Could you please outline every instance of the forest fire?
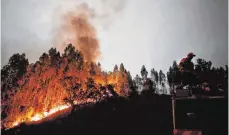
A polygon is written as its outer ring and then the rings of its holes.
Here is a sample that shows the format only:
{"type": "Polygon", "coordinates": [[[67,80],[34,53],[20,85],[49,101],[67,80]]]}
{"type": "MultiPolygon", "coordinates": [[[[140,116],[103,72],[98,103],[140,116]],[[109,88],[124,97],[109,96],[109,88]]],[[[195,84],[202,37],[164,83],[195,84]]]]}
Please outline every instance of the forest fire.
{"type": "Polygon", "coordinates": [[[38,121],[55,113],[70,107],[71,105],[84,104],[90,102],[95,102],[103,100],[111,96],[118,95],[123,96],[128,95],[129,90],[127,78],[128,74],[123,65],[121,63],[120,69],[114,69],[114,72],[107,73],[102,71],[99,64],[84,62],[83,59],[76,61],[80,58],[83,58],[77,50],[70,44],[65,50],[64,56],[58,56],[56,50],[52,48],[50,49],[49,54],[44,54],[39,58],[41,59],[34,64],[28,65],[25,73],[17,82],[18,87],[15,88],[14,93],[8,90],[9,93],[3,93],[2,98],[3,111],[7,116],[3,121],[2,126],[6,128],[11,128],[21,123],[29,123],[34,121],[38,121]],[[79,53],[76,58],[72,57],[72,54],[76,54],[79,53]],[[53,52],[56,55],[52,55],[53,52]]]}
{"type": "MultiPolygon", "coordinates": [[[[18,125],[23,122],[27,123],[40,120],[64,109],[68,108],[72,105],[81,104],[88,102],[93,102],[100,101],[115,95],[123,96],[128,95],[129,91],[128,82],[128,74],[122,63],[119,68],[116,65],[113,72],[106,72],[102,71],[100,63],[96,64],[96,60],[100,55],[99,46],[94,27],[90,24],[89,17],[91,16],[91,12],[87,5],[83,4],[78,7],[77,12],[70,12],[65,15],[63,19],[63,23],[60,27],[56,38],[62,46],[58,49],[62,52],[62,54],[54,48],[51,48],[48,53],[43,53],[37,62],[29,64],[28,59],[25,58],[25,54],[20,55],[18,54],[14,56],[18,61],[18,67],[20,67],[13,76],[9,76],[8,72],[12,69],[5,69],[7,72],[5,76],[8,80],[1,79],[8,83],[2,83],[2,90],[4,91],[1,96],[2,100],[2,112],[5,118],[2,118],[2,126],[6,128],[11,128],[18,125]],[[63,52],[63,45],[64,47],[69,40],[73,43],[67,46],[63,52]],[[8,81],[11,81],[10,86],[8,81]],[[63,37],[69,37],[66,39],[63,37]]],[[[11,65],[11,61],[9,61],[9,65],[11,65]]]]}
{"type": "MultiPolygon", "coordinates": [[[[47,111],[40,113],[35,114],[35,115],[28,119],[28,121],[21,120],[17,120],[11,124],[9,124],[8,129],[11,128],[12,128],[19,125],[19,124],[25,122],[26,124],[26,122],[30,123],[34,122],[39,121],[56,113],[57,112],[67,109],[71,107],[71,105],[65,104],[64,105],[60,105],[51,109],[48,111],[47,111]]],[[[95,103],[96,101],[92,99],[88,99],[82,102],[83,101],[76,101],[75,99],[74,103],[73,101],[74,105],[78,105],[86,103],[95,103]]]]}
{"type": "MultiPolygon", "coordinates": [[[[59,111],[66,109],[70,107],[69,105],[60,105],[62,106],[58,106],[52,109],[48,112],[44,112],[39,114],[35,114],[34,116],[30,118],[28,122],[32,122],[42,120],[42,119],[51,115],[59,111]]],[[[27,121],[20,120],[16,120],[16,121],[11,124],[13,125],[10,125],[10,123],[8,128],[12,128],[19,125],[21,123],[25,122],[27,121]]]]}

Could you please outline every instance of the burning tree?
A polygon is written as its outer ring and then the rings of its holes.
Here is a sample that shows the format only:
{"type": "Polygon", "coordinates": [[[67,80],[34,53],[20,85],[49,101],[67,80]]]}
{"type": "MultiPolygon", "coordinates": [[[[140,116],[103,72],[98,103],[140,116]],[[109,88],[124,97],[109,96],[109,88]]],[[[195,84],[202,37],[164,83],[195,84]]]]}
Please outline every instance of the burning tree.
{"type": "Polygon", "coordinates": [[[2,118],[4,126],[9,127],[17,125],[15,123],[35,121],[43,118],[52,112],[60,110],[60,108],[64,108],[77,104],[89,102],[96,102],[104,99],[110,95],[116,95],[116,93],[121,96],[128,96],[130,91],[128,84],[128,74],[123,66],[119,71],[111,72],[108,74],[102,71],[100,65],[93,62],[85,62],[80,51],[76,50],[72,44],[69,44],[62,55],[54,48],[50,49],[48,54],[44,53],[37,62],[28,65],[25,55],[14,55],[13,58],[22,58],[17,61],[18,65],[11,65],[14,60],[10,59],[9,65],[3,68],[2,72],[3,74],[3,83],[2,88],[4,88],[3,95],[5,95],[14,87],[6,87],[6,82],[9,85],[14,85],[16,81],[9,82],[6,78],[10,69],[15,69],[15,78],[19,81],[17,81],[14,94],[6,100],[6,98],[2,97],[4,103],[8,104],[8,108],[1,108],[7,114],[5,118],[2,118]],[[21,66],[23,62],[25,63],[23,69],[16,66],[21,66]],[[114,89],[114,92],[111,90],[114,89]]]}

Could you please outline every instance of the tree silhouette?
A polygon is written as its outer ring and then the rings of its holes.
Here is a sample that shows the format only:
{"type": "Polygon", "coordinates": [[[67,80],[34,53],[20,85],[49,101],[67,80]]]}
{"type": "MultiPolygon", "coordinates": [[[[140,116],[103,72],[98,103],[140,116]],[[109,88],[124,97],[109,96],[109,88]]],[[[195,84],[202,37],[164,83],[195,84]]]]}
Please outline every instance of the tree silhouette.
{"type": "Polygon", "coordinates": [[[168,83],[171,89],[173,82],[173,69],[170,65],[169,70],[167,73],[167,77],[168,83]]]}
{"type": "Polygon", "coordinates": [[[155,71],[155,79],[157,85],[159,81],[159,76],[157,71],[155,71]]]}
{"type": "Polygon", "coordinates": [[[153,81],[149,78],[147,78],[145,82],[143,84],[143,90],[146,91],[151,91],[153,94],[155,91],[155,90],[153,86],[154,85],[153,81]]]}
{"type": "Polygon", "coordinates": [[[39,57],[39,62],[43,65],[48,63],[49,59],[49,58],[48,54],[44,53],[39,57]]]}
{"type": "Polygon", "coordinates": [[[197,61],[197,64],[195,66],[196,71],[199,72],[204,72],[205,73],[210,71],[211,70],[212,62],[210,61],[207,62],[206,60],[199,58],[195,61],[197,61]]]}
{"type": "Polygon", "coordinates": [[[142,80],[139,76],[138,74],[137,74],[134,80],[136,84],[137,89],[140,90],[142,89],[142,80]]]}
{"type": "Polygon", "coordinates": [[[162,82],[166,81],[165,80],[165,75],[161,69],[159,72],[159,83],[162,84],[162,82]]]}
{"type": "Polygon", "coordinates": [[[156,81],[155,74],[155,69],[153,68],[152,70],[151,68],[150,75],[152,81],[156,81]]]}
{"type": "Polygon", "coordinates": [[[67,58],[68,62],[76,62],[76,65],[77,63],[79,69],[82,69],[83,60],[83,56],[82,53],[75,49],[75,47],[71,44],[70,44],[65,48],[64,52],[63,57],[67,58]]]}
{"type": "Polygon", "coordinates": [[[113,72],[116,73],[118,72],[118,67],[119,66],[115,65],[113,72]]]}
{"type": "Polygon", "coordinates": [[[14,88],[18,86],[17,80],[18,81],[26,72],[27,68],[29,64],[28,59],[26,59],[26,55],[24,53],[20,55],[20,54],[17,53],[10,57],[8,64],[4,66],[2,70],[1,71],[1,91],[5,91],[8,90],[12,91],[16,89],[14,88]]]}
{"type": "Polygon", "coordinates": [[[127,76],[129,88],[131,91],[131,95],[133,96],[137,95],[137,93],[136,89],[137,89],[135,84],[129,71],[127,72],[127,76]]]}
{"type": "Polygon", "coordinates": [[[121,72],[125,72],[125,69],[123,63],[121,63],[120,66],[120,68],[119,68],[121,72]]]}
{"type": "Polygon", "coordinates": [[[52,48],[48,51],[49,53],[49,55],[51,59],[51,66],[58,66],[59,68],[59,62],[58,61],[60,58],[60,53],[55,49],[57,48],[52,48]]]}
{"type": "Polygon", "coordinates": [[[141,69],[141,75],[144,82],[147,78],[148,72],[145,67],[144,64],[141,69]]]}
{"type": "Polygon", "coordinates": [[[181,83],[181,73],[178,68],[177,62],[175,61],[173,61],[173,65],[169,67],[169,71],[167,73],[167,77],[168,83],[171,89],[172,88],[173,90],[172,86],[176,85],[181,83]]]}

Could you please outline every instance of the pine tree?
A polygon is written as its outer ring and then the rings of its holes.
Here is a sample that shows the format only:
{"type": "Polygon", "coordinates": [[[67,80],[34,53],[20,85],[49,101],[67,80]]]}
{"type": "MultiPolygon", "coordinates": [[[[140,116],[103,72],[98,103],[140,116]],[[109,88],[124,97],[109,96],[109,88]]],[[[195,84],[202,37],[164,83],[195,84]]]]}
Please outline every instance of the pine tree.
{"type": "Polygon", "coordinates": [[[116,73],[118,72],[118,67],[119,66],[115,65],[113,72],[116,73]]]}
{"type": "Polygon", "coordinates": [[[124,74],[125,70],[123,63],[121,63],[120,66],[119,70],[120,68],[120,72],[123,72],[124,74]]]}
{"type": "Polygon", "coordinates": [[[138,74],[137,74],[134,80],[135,80],[136,85],[139,92],[142,88],[142,80],[139,76],[138,74]]]}
{"type": "Polygon", "coordinates": [[[144,64],[141,69],[141,74],[143,81],[146,81],[148,73],[148,72],[145,67],[144,64]]]}

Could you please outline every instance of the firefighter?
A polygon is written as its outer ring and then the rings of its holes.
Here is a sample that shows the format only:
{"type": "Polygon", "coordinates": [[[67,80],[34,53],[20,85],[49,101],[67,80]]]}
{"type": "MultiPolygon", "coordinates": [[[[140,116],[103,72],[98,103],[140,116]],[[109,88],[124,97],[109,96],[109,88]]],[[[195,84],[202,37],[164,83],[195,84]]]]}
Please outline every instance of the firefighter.
{"type": "Polygon", "coordinates": [[[193,57],[197,56],[193,53],[191,52],[189,53],[188,53],[187,57],[182,59],[179,64],[178,66],[179,70],[181,73],[181,85],[180,87],[182,88],[187,85],[191,85],[195,84],[196,80],[195,82],[196,79],[194,69],[194,63],[192,61],[193,57]]]}

